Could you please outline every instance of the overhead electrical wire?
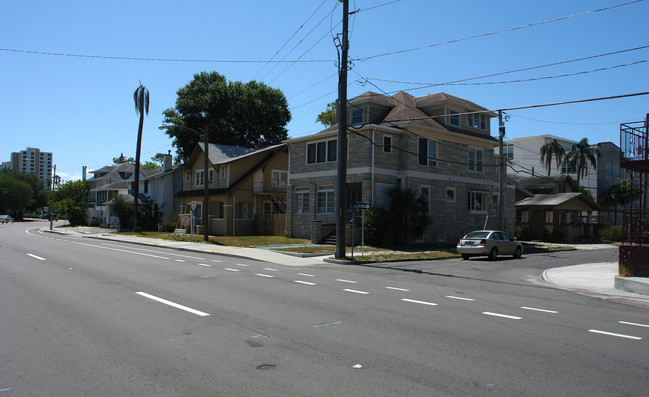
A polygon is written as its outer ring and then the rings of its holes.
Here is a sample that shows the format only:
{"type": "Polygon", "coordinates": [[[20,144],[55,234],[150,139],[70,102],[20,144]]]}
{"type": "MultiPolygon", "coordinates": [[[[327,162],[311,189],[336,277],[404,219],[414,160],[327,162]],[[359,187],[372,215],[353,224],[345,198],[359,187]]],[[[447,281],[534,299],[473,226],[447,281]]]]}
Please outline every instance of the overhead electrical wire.
{"type": "Polygon", "coordinates": [[[430,48],[447,44],[451,44],[472,39],[484,37],[536,26],[549,23],[556,22],[575,17],[608,10],[641,2],[645,0],[635,0],[619,4],[578,13],[551,19],[513,27],[491,32],[469,36],[462,38],[426,45],[413,48],[389,52],[378,54],[356,59],[353,60],[364,62],[368,60],[391,55],[401,54],[414,51],[430,48]]]}

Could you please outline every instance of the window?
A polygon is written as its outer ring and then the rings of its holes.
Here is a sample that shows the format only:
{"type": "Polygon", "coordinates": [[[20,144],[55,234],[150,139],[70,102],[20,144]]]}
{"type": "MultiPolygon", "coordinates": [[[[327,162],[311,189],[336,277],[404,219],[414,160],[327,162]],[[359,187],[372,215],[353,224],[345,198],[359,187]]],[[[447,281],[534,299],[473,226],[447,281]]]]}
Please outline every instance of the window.
{"type": "Polygon", "coordinates": [[[607,161],[606,164],[606,174],[608,175],[612,175],[612,163],[609,161],[607,161]]]}
{"type": "Polygon", "coordinates": [[[220,168],[219,166],[220,172],[220,177],[221,179],[225,179],[226,177],[226,168],[225,166],[221,166],[220,168]]]}
{"type": "Polygon", "coordinates": [[[514,157],[514,145],[512,144],[505,144],[503,147],[503,155],[505,158],[509,158],[513,159],[514,157]]]}
{"type": "Polygon", "coordinates": [[[323,186],[318,189],[317,204],[317,213],[334,213],[335,202],[334,191],[333,186],[323,186]]]}
{"type": "Polygon", "coordinates": [[[363,109],[353,109],[351,113],[351,123],[349,124],[355,125],[364,123],[364,113],[363,109]]]}
{"type": "Polygon", "coordinates": [[[522,211],[521,214],[521,223],[525,224],[529,223],[529,211],[522,211]]]}
{"type": "Polygon", "coordinates": [[[420,189],[420,198],[422,201],[422,214],[427,215],[431,214],[430,213],[430,186],[421,186],[420,189]]]}
{"type": "Polygon", "coordinates": [[[287,185],[287,180],[288,172],[286,171],[276,170],[272,170],[271,186],[276,187],[286,187],[287,185]]]}
{"type": "Polygon", "coordinates": [[[205,185],[204,184],[204,170],[200,169],[202,170],[196,170],[195,175],[195,182],[194,184],[196,187],[205,185]]]}
{"type": "Polygon", "coordinates": [[[472,128],[486,130],[486,116],[483,114],[468,114],[467,117],[467,126],[472,128]]]}
{"type": "Polygon", "coordinates": [[[566,212],[565,215],[565,223],[568,224],[572,224],[574,220],[573,212],[566,212]]]}
{"type": "Polygon", "coordinates": [[[422,165],[437,166],[437,142],[423,138],[419,138],[419,148],[418,152],[419,158],[419,164],[422,165]]]}
{"type": "Polygon", "coordinates": [[[482,192],[477,192],[469,192],[468,199],[468,208],[471,213],[486,213],[486,193],[482,192]]]}
{"type": "Polygon", "coordinates": [[[388,135],[384,135],[383,140],[383,152],[390,153],[392,152],[392,137],[388,135]]]}
{"type": "Polygon", "coordinates": [[[449,123],[450,125],[459,127],[460,125],[460,117],[459,112],[453,110],[449,110],[449,123]]]}
{"type": "Polygon", "coordinates": [[[295,191],[295,213],[305,214],[309,213],[309,192],[308,188],[300,188],[295,191]]]}
{"type": "Polygon", "coordinates": [[[553,211],[546,211],[545,214],[545,223],[548,224],[553,224],[553,211]]]}
{"type": "Polygon", "coordinates": [[[620,176],[620,168],[619,164],[614,164],[614,176],[620,176]]]}
{"type": "Polygon", "coordinates": [[[334,140],[324,141],[312,143],[307,144],[307,164],[321,163],[328,162],[335,162],[337,158],[337,141],[335,138],[334,140]]]}
{"type": "Polygon", "coordinates": [[[235,219],[245,220],[249,219],[253,219],[250,216],[250,203],[245,202],[241,202],[236,204],[237,208],[236,209],[236,215],[235,219]]]}
{"type": "Polygon", "coordinates": [[[455,202],[456,200],[456,189],[454,188],[446,188],[446,201],[449,202],[455,202]]]}
{"type": "Polygon", "coordinates": [[[469,154],[468,165],[468,169],[470,172],[474,172],[483,173],[483,152],[482,150],[470,148],[468,154],[469,154]]]}
{"type": "Polygon", "coordinates": [[[208,183],[209,185],[213,185],[214,183],[214,171],[213,169],[209,169],[208,176],[208,183]]]}
{"type": "Polygon", "coordinates": [[[563,160],[561,167],[561,173],[564,174],[569,174],[576,173],[573,164],[566,160],[563,160]]]}

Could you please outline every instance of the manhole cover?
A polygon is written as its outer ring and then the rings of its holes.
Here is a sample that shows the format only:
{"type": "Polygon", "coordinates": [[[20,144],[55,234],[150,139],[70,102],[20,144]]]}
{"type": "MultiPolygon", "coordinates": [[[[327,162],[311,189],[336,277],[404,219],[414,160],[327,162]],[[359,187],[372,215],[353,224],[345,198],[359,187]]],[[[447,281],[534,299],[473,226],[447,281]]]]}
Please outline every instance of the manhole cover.
{"type": "Polygon", "coordinates": [[[263,364],[256,367],[257,370],[272,370],[276,369],[276,365],[272,364],[263,364]]]}

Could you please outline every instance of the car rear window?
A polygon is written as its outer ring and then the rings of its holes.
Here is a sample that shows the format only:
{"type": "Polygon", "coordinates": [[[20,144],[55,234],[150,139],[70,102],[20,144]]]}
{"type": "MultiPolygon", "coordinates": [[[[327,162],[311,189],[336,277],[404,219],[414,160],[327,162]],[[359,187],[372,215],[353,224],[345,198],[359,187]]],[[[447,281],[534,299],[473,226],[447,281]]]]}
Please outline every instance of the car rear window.
{"type": "Polygon", "coordinates": [[[489,232],[471,232],[464,237],[467,239],[476,239],[481,238],[479,239],[486,238],[489,234],[489,232]]]}

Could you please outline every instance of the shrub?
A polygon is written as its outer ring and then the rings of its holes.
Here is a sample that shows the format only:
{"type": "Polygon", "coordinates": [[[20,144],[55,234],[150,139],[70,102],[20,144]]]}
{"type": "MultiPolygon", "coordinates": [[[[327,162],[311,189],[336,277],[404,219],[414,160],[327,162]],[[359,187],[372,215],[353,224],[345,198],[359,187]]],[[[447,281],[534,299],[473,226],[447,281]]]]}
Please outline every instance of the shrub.
{"type": "Polygon", "coordinates": [[[625,234],[622,225],[616,225],[614,226],[610,225],[608,226],[604,226],[599,229],[599,234],[603,240],[615,241],[620,242],[625,241],[625,234]]]}

